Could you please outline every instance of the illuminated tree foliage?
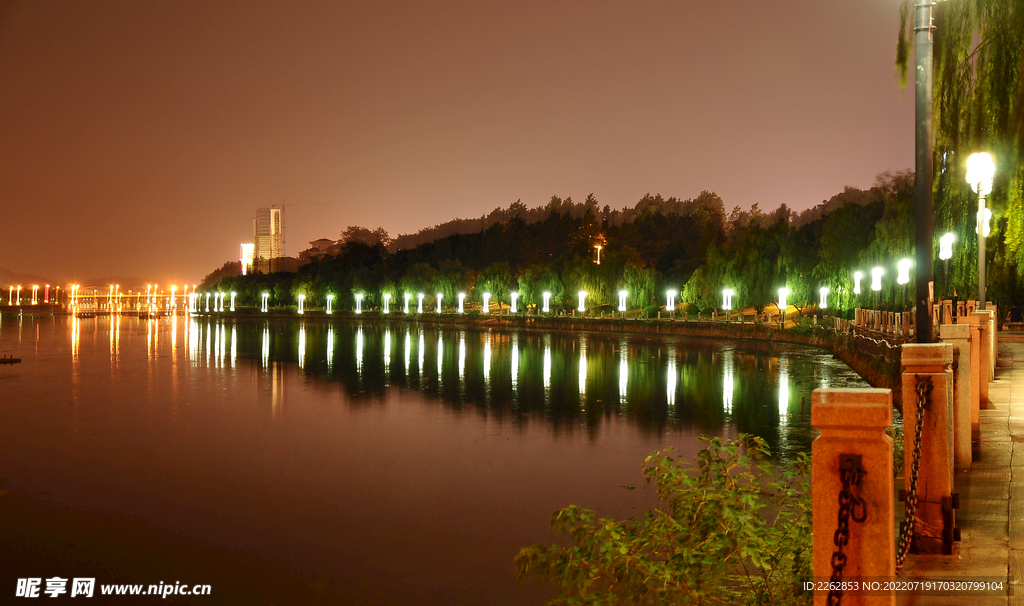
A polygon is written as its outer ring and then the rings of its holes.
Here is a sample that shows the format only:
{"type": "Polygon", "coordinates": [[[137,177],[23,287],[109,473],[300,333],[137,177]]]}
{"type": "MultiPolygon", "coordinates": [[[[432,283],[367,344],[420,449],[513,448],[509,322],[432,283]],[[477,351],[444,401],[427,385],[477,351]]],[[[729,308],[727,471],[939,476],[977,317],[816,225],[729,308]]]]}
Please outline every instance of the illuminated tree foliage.
{"type": "MultiPolygon", "coordinates": [[[[974,293],[977,287],[977,239],[975,225],[977,198],[965,181],[966,159],[972,152],[987,151],[995,158],[997,169],[989,204],[996,219],[986,252],[993,297],[1019,304],[1020,290],[1016,286],[1024,275],[1024,160],[1024,82],[1020,78],[1024,62],[1024,0],[949,0],[936,4],[933,111],[935,139],[934,218],[936,237],[949,230],[957,236],[950,268],[953,286],[974,293]]],[[[905,84],[913,38],[910,2],[905,0],[901,7],[896,63],[905,84]]]]}

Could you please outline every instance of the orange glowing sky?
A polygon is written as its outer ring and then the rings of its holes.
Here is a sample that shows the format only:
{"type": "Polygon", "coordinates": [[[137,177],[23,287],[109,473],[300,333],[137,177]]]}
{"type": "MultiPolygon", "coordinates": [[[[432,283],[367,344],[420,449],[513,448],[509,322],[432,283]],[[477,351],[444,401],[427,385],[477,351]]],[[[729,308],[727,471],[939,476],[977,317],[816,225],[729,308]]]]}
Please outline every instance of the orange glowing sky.
{"type": "Polygon", "coordinates": [[[689,199],[706,188],[722,195],[727,207],[810,207],[852,185],[867,188],[878,172],[913,166],[913,91],[897,88],[893,66],[898,21],[896,0],[766,2],[690,0],[637,2],[281,1],[0,1],[0,257],[0,266],[57,280],[126,274],[166,282],[193,282],[237,255],[239,242],[250,241],[254,209],[285,201],[287,252],[293,255],[319,237],[337,238],[347,225],[382,226],[395,236],[457,217],[475,217],[520,199],[529,206],[543,205],[553,195],[581,200],[593,192],[602,205],[630,206],[647,192],[689,199]]]}

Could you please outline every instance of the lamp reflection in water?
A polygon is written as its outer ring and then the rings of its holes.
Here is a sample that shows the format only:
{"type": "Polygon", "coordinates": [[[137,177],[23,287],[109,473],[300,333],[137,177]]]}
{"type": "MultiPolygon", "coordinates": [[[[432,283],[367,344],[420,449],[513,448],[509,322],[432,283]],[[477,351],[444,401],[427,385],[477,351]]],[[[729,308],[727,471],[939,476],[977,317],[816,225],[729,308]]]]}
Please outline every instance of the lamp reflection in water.
{"type": "Polygon", "coordinates": [[[425,378],[424,372],[425,350],[425,340],[423,331],[421,328],[419,335],[417,351],[418,357],[418,371],[421,384],[424,382],[425,378]]]}
{"type": "Polygon", "coordinates": [[[582,335],[580,338],[580,353],[578,379],[578,390],[580,395],[581,407],[585,409],[585,397],[586,390],[587,368],[586,343],[585,339],[582,335]]]}
{"type": "Polygon", "coordinates": [[[81,320],[76,316],[72,316],[71,346],[72,352],[72,361],[78,361],[79,357],[79,345],[81,325],[81,320]]]}
{"type": "Polygon", "coordinates": [[[483,359],[483,375],[485,386],[488,392],[490,391],[490,379],[491,355],[491,337],[490,332],[486,333],[484,338],[483,359]]]}
{"type": "Polygon", "coordinates": [[[304,367],[305,356],[306,348],[306,331],[304,326],[299,328],[298,347],[298,367],[302,370],[304,367]]]}
{"type": "Polygon", "coordinates": [[[734,351],[731,347],[722,349],[721,357],[723,372],[723,406],[725,414],[731,414],[733,410],[734,376],[734,351]]]}
{"type": "Polygon", "coordinates": [[[667,349],[668,364],[667,367],[666,393],[666,401],[669,408],[669,417],[674,419],[675,413],[677,382],[676,350],[674,345],[670,345],[667,349]]]}
{"type": "Polygon", "coordinates": [[[269,367],[270,359],[270,334],[269,327],[265,327],[263,332],[262,345],[262,363],[265,369],[269,367]]]}
{"type": "Polygon", "coordinates": [[[232,326],[231,349],[231,367],[234,368],[236,367],[237,355],[237,335],[235,326],[232,326]]]}
{"type": "Polygon", "coordinates": [[[789,402],[789,394],[788,359],[780,357],[778,362],[779,366],[779,394],[778,407],[780,419],[780,427],[785,425],[787,421],[789,402]]]}
{"type": "Polygon", "coordinates": [[[517,392],[519,371],[519,357],[518,334],[514,333],[512,337],[511,371],[511,379],[514,396],[517,396],[517,392]]]}
{"type": "Polygon", "coordinates": [[[356,349],[355,353],[356,357],[356,369],[360,380],[362,380],[363,370],[363,351],[364,343],[363,330],[361,327],[357,329],[356,338],[356,349]]]}
{"type": "Polygon", "coordinates": [[[384,354],[383,356],[385,377],[385,383],[388,382],[391,358],[391,333],[390,329],[385,329],[384,340],[384,354]]]}
{"type": "Polygon", "coordinates": [[[333,370],[333,358],[334,340],[333,327],[329,327],[327,334],[327,345],[326,358],[328,370],[329,372],[333,370]]]}
{"type": "Polygon", "coordinates": [[[627,400],[628,374],[627,345],[624,341],[619,344],[620,349],[619,378],[619,396],[620,404],[625,404],[627,400]]]}
{"type": "Polygon", "coordinates": [[[465,331],[460,331],[459,336],[459,348],[458,371],[460,381],[464,380],[466,355],[465,331]]]}
{"type": "Polygon", "coordinates": [[[443,369],[443,340],[441,335],[439,332],[437,343],[437,381],[438,389],[440,389],[442,385],[443,369]]]}
{"type": "Polygon", "coordinates": [[[410,377],[411,344],[411,334],[408,328],[406,331],[404,346],[404,363],[406,374],[407,382],[410,377]]]}
{"type": "Polygon", "coordinates": [[[551,343],[551,336],[545,333],[544,338],[543,363],[543,373],[542,378],[545,391],[545,399],[547,400],[549,394],[551,382],[551,368],[552,364],[551,343]]]}

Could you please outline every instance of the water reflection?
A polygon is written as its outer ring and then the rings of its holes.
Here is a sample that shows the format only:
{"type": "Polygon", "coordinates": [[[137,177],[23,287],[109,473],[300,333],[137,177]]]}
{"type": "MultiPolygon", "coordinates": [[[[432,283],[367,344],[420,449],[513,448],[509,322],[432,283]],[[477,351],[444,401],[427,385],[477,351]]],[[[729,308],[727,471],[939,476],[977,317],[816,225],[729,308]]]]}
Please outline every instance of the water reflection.
{"type": "MultiPolygon", "coordinates": [[[[827,353],[807,348],[750,343],[722,343],[671,338],[632,337],[436,328],[421,325],[400,327],[405,336],[399,342],[393,339],[391,325],[337,323],[324,325],[278,322],[250,323],[231,324],[231,366],[248,359],[269,370],[274,414],[281,415],[285,403],[282,364],[298,365],[305,375],[343,383],[350,393],[366,393],[367,401],[381,401],[388,386],[396,384],[423,391],[456,408],[475,407],[496,419],[519,423],[539,415],[555,427],[574,426],[596,431],[605,415],[616,415],[636,423],[645,431],[660,432],[682,430],[731,435],[741,432],[760,435],[784,452],[810,448],[808,391],[821,385],[866,387],[858,377],[827,353]],[[425,366],[427,354],[436,355],[436,365],[425,366]],[[278,347],[278,336],[281,344],[298,342],[297,349],[278,347]],[[327,356],[306,355],[309,347],[327,356]],[[353,347],[335,347],[336,338],[353,347]],[[426,342],[436,345],[436,352],[427,352],[426,342]]],[[[211,332],[218,335],[220,357],[226,352],[227,325],[213,321],[198,324],[194,321],[186,326],[191,363],[219,366],[218,356],[201,358],[198,346],[202,329],[206,331],[207,352],[212,345],[211,332]]],[[[73,322],[73,336],[81,331],[78,322],[73,322]]]]}

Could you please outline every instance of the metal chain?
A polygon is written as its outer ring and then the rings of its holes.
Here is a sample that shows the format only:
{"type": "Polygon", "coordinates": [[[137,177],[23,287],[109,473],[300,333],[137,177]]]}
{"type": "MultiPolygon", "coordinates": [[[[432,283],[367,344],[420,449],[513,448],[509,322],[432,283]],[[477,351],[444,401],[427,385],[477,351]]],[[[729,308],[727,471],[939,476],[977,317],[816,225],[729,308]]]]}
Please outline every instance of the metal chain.
{"type": "Polygon", "coordinates": [[[924,380],[919,375],[915,375],[916,382],[915,387],[917,399],[913,459],[911,470],[910,483],[906,499],[905,519],[901,527],[900,542],[895,565],[897,575],[902,569],[906,560],[914,534],[914,522],[918,500],[917,493],[922,444],[922,437],[924,421],[924,412],[932,386],[930,380],[924,380]]]}
{"type": "Polygon", "coordinates": [[[847,555],[844,551],[844,547],[849,543],[850,535],[849,522],[851,518],[858,523],[863,522],[866,518],[866,507],[863,500],[853,494],[851,486],[859,486],[862,476],[866,473],[856,460],[851,457],[841,462],[840,475],[842,486],[839,496],[838,527],[834,535],[834,543],[836,547],[831,559],[832,570],[827,601],[830,606],[836,606],[840,604],[843,593],[841,583],[847,561],[847,555]]]}

